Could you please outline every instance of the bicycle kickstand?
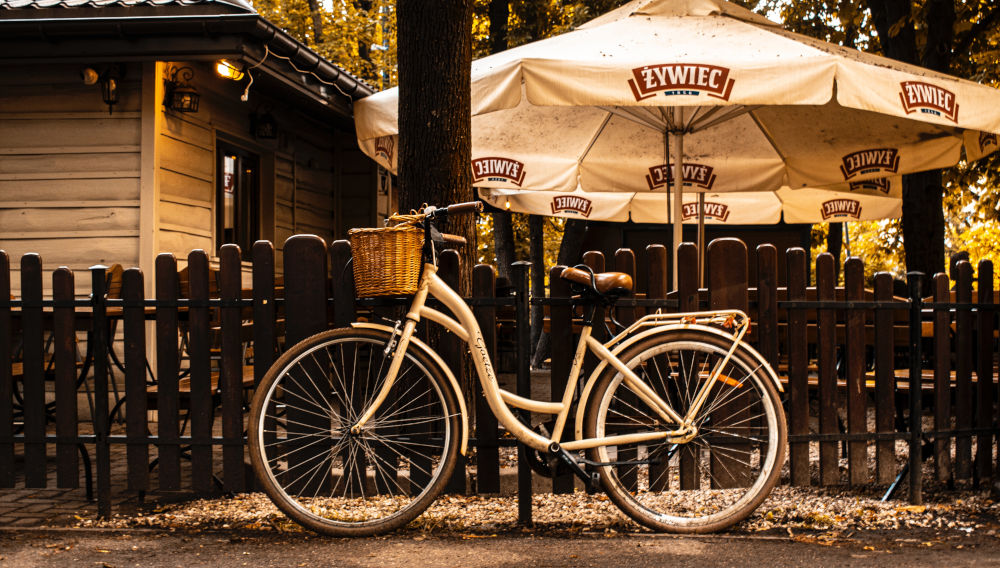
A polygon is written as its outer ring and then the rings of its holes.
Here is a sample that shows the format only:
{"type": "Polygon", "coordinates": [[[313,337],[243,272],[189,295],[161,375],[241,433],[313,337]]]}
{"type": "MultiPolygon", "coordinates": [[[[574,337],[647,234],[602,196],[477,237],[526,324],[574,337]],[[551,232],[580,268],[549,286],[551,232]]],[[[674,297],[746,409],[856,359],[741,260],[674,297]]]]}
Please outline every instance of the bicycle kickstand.
{"type": "Polygon", "coordinates": [[[548,449],[549,453],[568,466],[573,473],[582,480],[588,494],[593,494],[601,491],[600,482],[600,477],[597,471],[587,473],[585,469],[581,467],[577,460],[557,443],[553,442],[548,449]]]}

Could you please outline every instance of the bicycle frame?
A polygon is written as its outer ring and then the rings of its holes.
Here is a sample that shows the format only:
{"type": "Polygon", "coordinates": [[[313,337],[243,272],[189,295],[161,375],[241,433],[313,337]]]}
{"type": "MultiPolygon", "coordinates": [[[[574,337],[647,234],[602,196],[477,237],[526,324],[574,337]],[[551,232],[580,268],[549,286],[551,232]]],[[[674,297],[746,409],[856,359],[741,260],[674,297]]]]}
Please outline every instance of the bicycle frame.
{"type": "MultiPolygon", "coordinates": [[[[424,266],[418,290],[413,299],[402,330],[396,328],[387,350],[395,349],[385,382],[371,405],[352,428],[355,433],[360,432],[386,398],[393,385],[405,353],[411,342],[417,323],[423,318],[440,324],[467,344],[488,405],[501,424],[523,444],[540,451],[547,451],[554,443],[569,451],[607,445],[659,440],[681,443],[691,439],[698,431],[690,424],[709,396],[712,387],[749,328],[749,318],[739,310],[649,315],[641,318],[606,344],[593,339],[590,325],[583,327],[561,402],[546,402],[525,398],[500,388],[480,329],[473,313],[462,297],[441,279],[434,264],[428,262],[424,266]],[[732,340],[732,347],[710,372],[709,379],[703,384],[686,416],[681,416],[616,356],[636,341],[652,334],[671,328],[699,328],[728,337],[732,340]],[[663,430],[587,439],[582,439],[582,423],[585,405],[581,404],[576,415],[576,440],[561,442],[583,365],[584,355],[589,349],[601,362],[590,375],[581,394],[581,401],[585,401],[601,373],[609,365],[621,374],[629,389],[665,422],[663,430]],[[549,439],[537,433],[515,416],[510,407],[556,416],[556,423],[549,439]],[[456,318],[426,305],[428,295],[438,299],[456,318]],[[727,335],[707,323],[728,325],[735,331],[731,337],[727,335]]],[[[457,396],[462,400],[457,381],[451,380],[457,396]]],[[[463,424],[467,424],[466,408],[461,405],[463,424]]],[[[365,327],[377,327],[370,324],[359,324],[365,327]]]]}

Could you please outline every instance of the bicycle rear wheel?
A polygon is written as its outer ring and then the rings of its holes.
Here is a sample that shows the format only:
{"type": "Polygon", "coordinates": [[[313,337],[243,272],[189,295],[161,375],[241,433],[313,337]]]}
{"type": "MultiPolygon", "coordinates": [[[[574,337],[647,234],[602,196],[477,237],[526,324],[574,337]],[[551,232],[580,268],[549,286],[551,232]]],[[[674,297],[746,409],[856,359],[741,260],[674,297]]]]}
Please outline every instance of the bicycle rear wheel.
{"type": "Polygon", "coordinates": [[[376,329],[338,329],[317,334],[293,346],[273,365],[256,391],[252,404],[249,440],[253,466],[269,497],[288,516],[312,530],[332,536],[365,536],[393,530],[416,518],[442,490],[454,467],[460,435],[459,408],[443,372],[434,361],[416,349],[408,349],[390,394],[359,434],[350,430],[373,402],[385,381],[392,354],[386,352],[390,334],[376,329]]]}
{"type": "MultiPolygon", "coordinates": [[[[684,445],[661,442],[622,443],[590,449],[590,459],[600,462],[623,462],[627,464],[599,467],[602,483],[611,500],[637,522],[657,531],[692,533],[712,532],[732,525],[747,517],[765,498],[778,480],[786,446],[786,425],[778,393],[762,366],[741,346],[726,363],[694,421],[698,434],[684,445]]],[[[682,416],[686,416],[699,389],[724,358],[732,344],[710,333],[696,330],[672,330],[649,337],[626,350],[619,358],[682,416]]],[[[585,435],[590,438],[663,430],[664,422],[627,387],[621,374],[610,368],[598,379],[585,419],[585,435]]]]}

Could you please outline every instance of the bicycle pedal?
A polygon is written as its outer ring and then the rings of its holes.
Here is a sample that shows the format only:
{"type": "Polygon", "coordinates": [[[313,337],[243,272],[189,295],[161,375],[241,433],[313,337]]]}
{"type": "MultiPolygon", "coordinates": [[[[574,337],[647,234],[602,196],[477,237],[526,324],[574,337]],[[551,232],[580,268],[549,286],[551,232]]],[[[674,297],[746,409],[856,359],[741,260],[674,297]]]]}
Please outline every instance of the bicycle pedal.
{"type": "Polygon", "coordinates": [[[594,471],[590,473],[590,478],[588,483],[586,483],[586,494],[591,495],[597,494],[603,492],[600,481],[600,476],[598,472],[594,471]]]}

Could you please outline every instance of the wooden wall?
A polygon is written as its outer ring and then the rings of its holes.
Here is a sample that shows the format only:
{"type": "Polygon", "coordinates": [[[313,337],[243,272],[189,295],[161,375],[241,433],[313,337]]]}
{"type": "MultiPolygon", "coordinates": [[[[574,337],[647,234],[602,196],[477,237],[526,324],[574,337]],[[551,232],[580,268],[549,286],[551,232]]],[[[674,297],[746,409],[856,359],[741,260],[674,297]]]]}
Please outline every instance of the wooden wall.
{"type": "MultiPolygon", "coordinates": [[[[120,84],[120,101],[110,116],[97,85],[85,86],[79,74],[84,65],[0,66],[0,248],[7,251],[16,270],[21,255],[35,251],[44,257],[46,270],[63,265],[79,271],[96,264],[139,266],[152,275],[153,259],[159,252],[173,252],[182,263],[192,249],[203,249],[215,258],[219,244],[215,236],[216,146],[222,140],[260,155],[261,182],[260,237],[275,241],[280,268],[284,241],[294,233],[314,233],[329,241],[345,237],[349,228],[376,224],[376,165],[358,150],[353,131],[346,122],[338,126],[310,115],[310,107],[289,99],[288,91],[258,75],[246,103],[239,101],[248,80],[234,82],[217,77],[210,62],[186,62],[196,73],[192,82],[201,96],[200,112],[185,114],[167,110],[163,106],[163,79],[175,63],[129,63],[120,84]],[[279,136],[275,139],[258,139],[250,132],[251,115],[269,111],[276,119],[279,136]]],[[[89,285],[88,275],[77,273],[77,287],[82,295],[89,285]]],[[[14,294],[19,292],[19,275],[13,274],[14,294]]]]}
{"type": "MultiPolygon", "coordinates": [[[[40,66],[0,66],[0,247],[11,255],[13,268],[19,269],[21,255],[34,251],[42,255],[47,270],[63,265],[80,271],[94,264],[120,262],[132,265],[138,262],[138,229],[140,189],[140,66],[128,64],[120,84],[120,101],[110,116],[97,85],[84,85],[79,72],[85,65],[68,64],[40,66]]],[[[78,274],[76,281],[80,294],[88,288],[90,279],[78,274]]],[[[20,288],[19,272],[11,276],[16,295],[20,288]]]]}

